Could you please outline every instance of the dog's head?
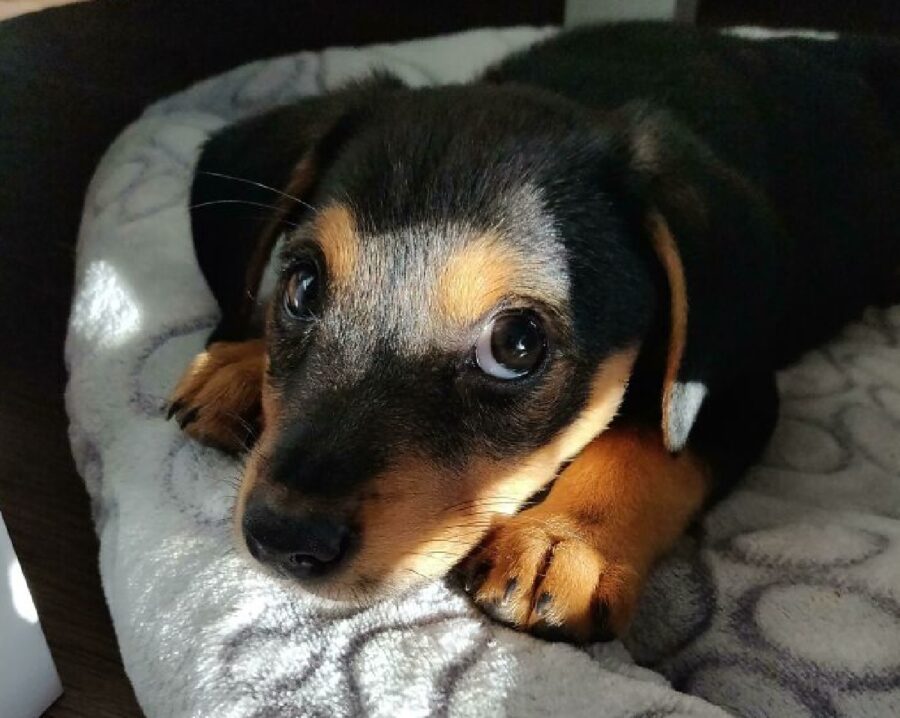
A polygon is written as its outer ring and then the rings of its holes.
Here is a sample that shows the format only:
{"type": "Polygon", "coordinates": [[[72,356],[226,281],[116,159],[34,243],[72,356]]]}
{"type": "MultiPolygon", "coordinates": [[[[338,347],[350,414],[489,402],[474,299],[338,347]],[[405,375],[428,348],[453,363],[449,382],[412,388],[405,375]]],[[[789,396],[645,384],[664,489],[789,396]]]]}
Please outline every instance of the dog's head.
{"type": "Polygon", "coordinates": [[[711,222],[693,188],[679,185],[678,210],[655,197],[665,180],[658,168],[658,123],[596,114],[550,94],[522,88],[482,85],[412,91],[383,80],[260,118],[238,129],[230,147],[246,158],[222,171],[280,188],[286,194],[267,232],[285,234],[278,260],[278,280],[266,316],[268,363],[262,399],[264,429],[246,465],[236,509],[236,523],[253,555],[325,596],[362,600],[444,574],[482,538],[496,515],[511,513],[549,484],[563,464],[608,426],[620,408],[641,347],[651,345],[656,327],[663,326],[660,415],[670,449],[683,446],[707,386],[691,389],[684,270],[666,216],[675,213],[685,226],[711,222]],[[261,157],[278,157],[279,172],[253,172],[261,157]]]}

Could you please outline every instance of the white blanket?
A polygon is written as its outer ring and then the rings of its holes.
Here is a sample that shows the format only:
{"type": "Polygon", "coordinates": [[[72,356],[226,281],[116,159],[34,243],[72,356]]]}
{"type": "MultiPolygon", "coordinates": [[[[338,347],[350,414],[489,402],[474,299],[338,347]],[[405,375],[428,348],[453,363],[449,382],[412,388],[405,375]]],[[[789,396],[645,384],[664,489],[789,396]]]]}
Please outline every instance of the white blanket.
{"type": "Polygon", "coordinates": [[[900,307],[871,314],[780,378],[785,400],[777,435],[763,462],[736,493],[706,519],[704,540],[685,544],[658,569],[646,594],[628,650],[616,643],[583,650],[524,637],[486,620],[461,596],[440,584],[365,610],[319,603],[257,572],[233,551],[229,515],[239,464],[190,441],[162,417],[165,397],[215,321],[216,308],[193,258],[186,196],[199,145],[211,131],[246,113],[329,88],[378,64],[413,84],[466,79],[486,63],[544,34],[541,30],[479,31],[402,45],[301,54],[248,65],[154,105],[115,142],[98,169],[87,198],[78,251],[76,291],[67,346],[70,380],[67,394],[73,452],[95,507],[103,581],[125,664],[141,704],[149,716],[491,716],[713,716],[728,711],[747,716],[900,716],[900,307]]]}

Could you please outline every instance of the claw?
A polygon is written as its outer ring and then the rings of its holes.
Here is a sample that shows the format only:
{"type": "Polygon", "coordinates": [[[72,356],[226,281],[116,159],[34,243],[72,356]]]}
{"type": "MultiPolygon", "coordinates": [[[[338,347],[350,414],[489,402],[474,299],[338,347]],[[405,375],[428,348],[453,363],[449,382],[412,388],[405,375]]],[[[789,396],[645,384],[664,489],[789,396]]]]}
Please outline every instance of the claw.
{"type": "Polygon", "coordinates": [[[512,597],[518,586],[518,582],[517,578],[512,578],[508,580],[504,593],[503,600],[505,602],[509,601],[512,597]]]}
{"type": "Polygon", "coordinates": [[[539,616],[544,616],[550,606],[552,599],[552,595],[548,592],[544,591],[539,597],[536,602],[534,609],[535,613],[539,616]]]}
{"type": "Polygon", "coordinates": [[[183,402],[179,400],[175,400],[170,403],[168,409],[166,416],[166,421],[171,420],[184,406],[183,402]]]}
{"type": "Polygon", "coordinates": [[[608,642],[615,639],[614,633],[609,625],[610,611],[608,604],[604,601],[600,601],[597,606],[596,613],[596,627],[593,639],[598,642],[608,642]]]}
{"type": "Polygon", "coordinates": [[[182,430],[197,419],[200,411],[198,407],[194,407],[179,417],[178,420],[179,425],[182,430]]]}
{"type": "Polygon", "coordinates": [[[491,568],[490,563],[485,561],[477,565],[474,570],[468,573],[465,579],[464,587],[466,592],[470,594],[477,592],[488,576],[491,568]]]}

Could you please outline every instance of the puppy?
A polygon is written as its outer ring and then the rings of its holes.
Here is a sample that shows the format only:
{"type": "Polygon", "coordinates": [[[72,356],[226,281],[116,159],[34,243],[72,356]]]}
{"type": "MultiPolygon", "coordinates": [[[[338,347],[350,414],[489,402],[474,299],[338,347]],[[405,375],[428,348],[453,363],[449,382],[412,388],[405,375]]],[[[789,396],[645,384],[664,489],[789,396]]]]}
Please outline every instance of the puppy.
{"type": "Polygon", "coordinates": [[[759,455],[777,420],[775,370],[827,338],[870,303],[897,298],[900,278],[900,48],[865,40],[754,42],[696,30],[638,23],[566,33],[502,62],[469,85],[414,90],[382,75],[329,95],[281,107],[221,131],[204,146],[191,193],[196,257],[222,310],[221,322],[174,391],[170,410],[191,437],[233,452],[249,451],[234,514],[239,540],[258,561],[319,595],[364,603],[446,574],[461,562],[473,600],[498,620],[537,635],[583,642],[624,634],[649,571],[705,506],[723,494],[759,455]],[[266,299],[258,291],[271,252],[279,241],[276,288],[266,299]]]}

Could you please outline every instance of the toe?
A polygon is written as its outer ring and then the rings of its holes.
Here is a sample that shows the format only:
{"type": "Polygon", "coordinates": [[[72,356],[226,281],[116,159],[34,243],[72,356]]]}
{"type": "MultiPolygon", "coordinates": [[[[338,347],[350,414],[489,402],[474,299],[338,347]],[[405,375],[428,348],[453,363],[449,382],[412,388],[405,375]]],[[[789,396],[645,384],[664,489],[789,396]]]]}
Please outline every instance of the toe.
{"type": "Polygon", "coordinates": [[[595,600],[597,618],[595,630],[597,636],[596,640],[608,640],[616,636],[620,637],[625,634],[634,616],[641,587],[641,573],[627,562],[618,562],[607,567],[597,586],[595,600]]]}
{"type": "Polygon", "coordinates": [[[180,428],[184,430],[196,421],[200,413],[199,407],[191,407],[179,413],[177,420],[180,428]]]}
{"type": "Polygon", "coordinates": [[[166,421],[170,420],[177,414],[181,411],[184,405],[182,401],[177,399],[173,399],[169,404],[166,416],[166,421]]]}
{"type": "Polygon", "coordinates": [[[490,615],[499,621],[519,627],[524,627],[530,614],[534,588],[545,562],[550,547],[546,536],[520,524],[498,531],[484,550],[491,567],[475,595],[475,600],[490,615]]]}
{"type": "Polygon", "coordinates": [[[598,581],[605,567],[602,559],[592,547],[578,540],[565,540],[555,545],[545,574],[536,592],[537,597],[527,623],[539,631],[543,628],[564,628],[565,632],[579,640],[587,640],[593,632],[595,621],[595,594],[598,581]]]}

